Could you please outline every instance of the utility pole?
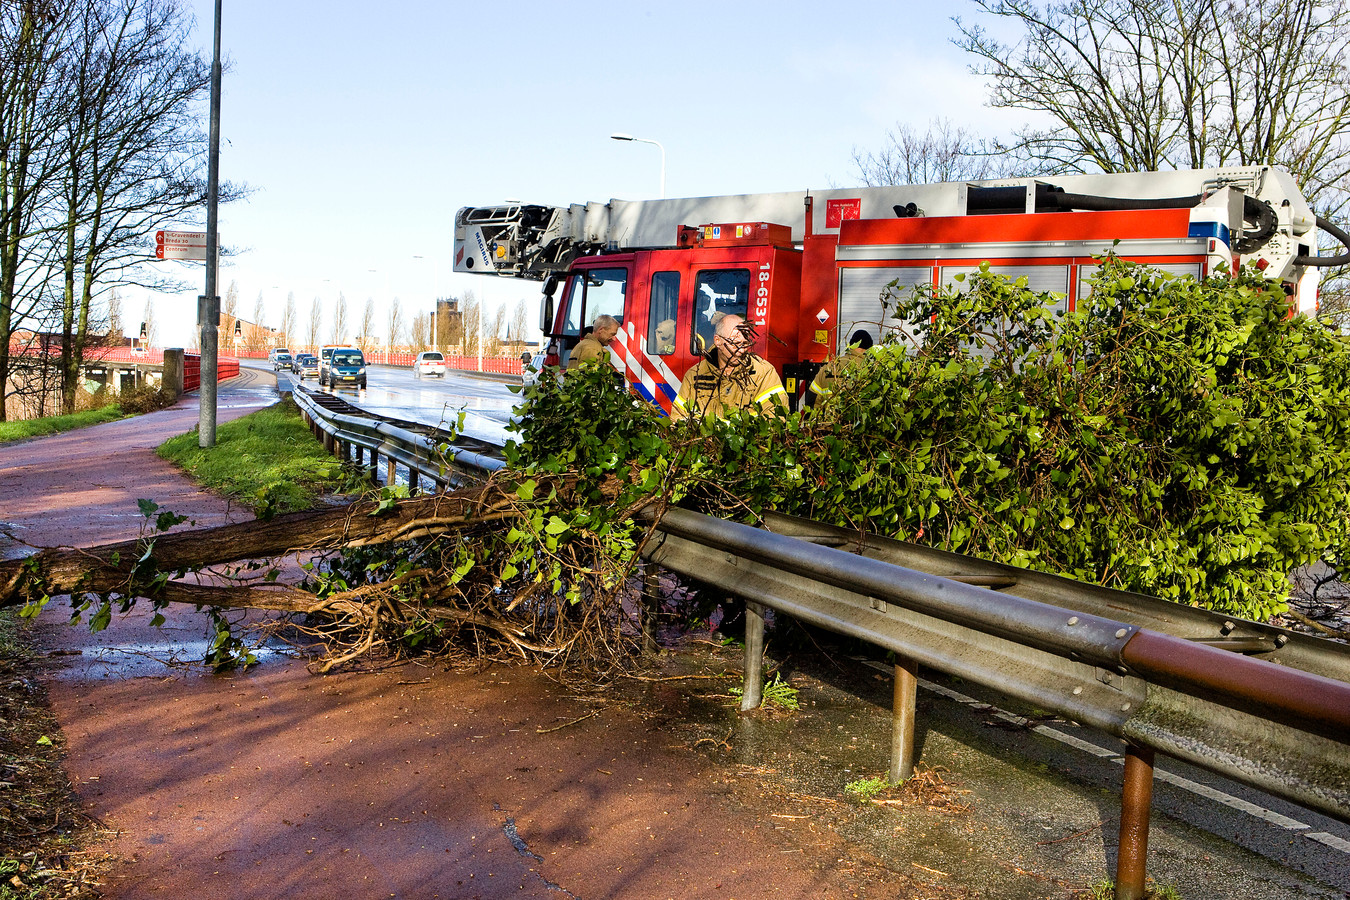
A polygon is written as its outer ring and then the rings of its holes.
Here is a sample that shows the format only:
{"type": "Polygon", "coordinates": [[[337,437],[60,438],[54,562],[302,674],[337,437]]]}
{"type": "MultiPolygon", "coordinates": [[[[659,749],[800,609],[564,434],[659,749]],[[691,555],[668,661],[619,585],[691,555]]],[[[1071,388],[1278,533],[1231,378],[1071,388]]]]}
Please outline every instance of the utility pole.
{"type": "Polygon", "coordinates": [[[220,309],[217,281],[219,255],[217,221],[219,177],[219,144],[221,65],[220,57],[222,0],[215,0],[214,17],[214,43],[211,82],[207,214],[207,257],[204,295],[199,297],[198,312],[201,352],[199,422],[199,448],[214,448],[216,438],[218,366],[218,332],[220,309]]]}

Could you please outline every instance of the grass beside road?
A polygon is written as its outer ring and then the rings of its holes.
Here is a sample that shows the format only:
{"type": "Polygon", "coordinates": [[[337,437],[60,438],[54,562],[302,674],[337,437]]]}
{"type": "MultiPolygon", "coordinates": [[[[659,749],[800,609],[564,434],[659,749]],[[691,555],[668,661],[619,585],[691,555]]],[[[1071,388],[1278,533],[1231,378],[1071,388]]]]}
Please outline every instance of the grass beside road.
{"type": "Polygon", "coordinates": [[[54,416],[28,420],[0,422],[0,443],[57,433],[95,425],[123,418],[125,414],[119,405],[111,404],[100,408],[67,415],[54,416]]]}
{"type": "Polygon", "coordinates": [[[371,486],[361,473],[329,455],[306,427],[295,404],[288,399],[218,427],[215,448],[199,449],[197,429],[167,441],[156,450],[160,456],[179,465],[202,485],[244,503],[261,515],[289,512],[312,508],[322,494],[356,492],[371,486]]]}

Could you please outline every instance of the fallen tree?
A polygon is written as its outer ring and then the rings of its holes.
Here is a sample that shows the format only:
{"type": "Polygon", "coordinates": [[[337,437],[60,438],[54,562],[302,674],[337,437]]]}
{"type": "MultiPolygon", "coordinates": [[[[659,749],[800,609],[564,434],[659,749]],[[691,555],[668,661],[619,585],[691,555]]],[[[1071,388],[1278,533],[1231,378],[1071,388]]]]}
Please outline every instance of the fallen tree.
{"type": "Polygon", "coordinates": [[[913,346],[885,341],[844,377],[828,403],[804,417],[794,414],[697,420],[673,428],[601,373],[583,371],[526,388],[529,406],[503,472],[480,489],[400,501],[388,495],[351,506],[202,531],[165,533],[182,520],[143,500],[148,529],[141,539],[88,550],[52,550],[0,566],[0,605],[26,604],[29,613],[61,594],[98,629],[138,599],[206,605],[218,623],[215,662],[229,663],[236,647],[220,610],[244,607],[285,611],[329,645],[325,669],[375,649],[465,648],[479,655],[507,654],[593,673],[621,664],[637,651],[635,570],[651,524],[635,521],[637,511],[676,503],[745,521],[771,509],[1261,620],[1285,610],[1290,570],[1324,559],[1335,565],[1350,543],[1350,345],[1308,319],[1288,317],[1284,292],[1254,275],[1195,282],[1109,259],[1076,312],[1057,317],[1048,310],[1057,298],[981,270],[956,290],[928,289],[895,298],[895,313],[921,339],[913,346]],[[305,573],[283,585],[281,557],[295,557],[305,573]]]}

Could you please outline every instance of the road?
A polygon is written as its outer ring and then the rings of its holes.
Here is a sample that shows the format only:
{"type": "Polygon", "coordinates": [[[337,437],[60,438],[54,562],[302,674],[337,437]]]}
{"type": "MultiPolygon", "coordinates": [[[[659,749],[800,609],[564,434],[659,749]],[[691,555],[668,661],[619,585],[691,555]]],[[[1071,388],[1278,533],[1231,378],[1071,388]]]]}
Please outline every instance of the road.
{"type": "MultiPolygon", "coordinates": [[[[463,433],[471,437],[501,445],[511,434],[505,430],[518,397],[509,390],[510,383],[496,376],[448,372],[444,378],[418,378],[410,369],[373,365],[367,367],[367,388],[339,387],[323,388],[372,413],[436,426],[455,423],[461,410],[465,413],[463,433]]],[[[280,390],[291,390],[299,378],[288,372],[276,373],[280,390]]],[[[264,360],[240,361],[247,367],[270,369],[264,360]]],[[[306,388],[320,390],[312,378],[305,381],[306,388]]]]}

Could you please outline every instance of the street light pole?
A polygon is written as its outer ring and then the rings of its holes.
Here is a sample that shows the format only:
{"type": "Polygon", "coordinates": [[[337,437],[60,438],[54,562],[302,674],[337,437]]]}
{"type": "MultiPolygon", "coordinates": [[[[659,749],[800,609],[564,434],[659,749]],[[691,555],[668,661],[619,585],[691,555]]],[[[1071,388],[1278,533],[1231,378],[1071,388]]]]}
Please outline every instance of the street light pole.
{"type": "Polygon", "coordinates": [[[216,441],[218,358],[218,327],[220,311],[220,301],[217,291],[218,237],[219,136],[221,64],[220,59],[222,0],[215,0],[213,61],[211,75],[210,119],[209,136],[206,261],[205,294],[199,298],[198,310],[201,352],[200,363],[199,448],[213,448],[216,441]]]}
{"type": "Polygon", "coordinates": [[[664,199],[666,195],[666,182],[665,178],[666,162],[666,154],[663,145],[659,142],[655,140],[636,137],[625,133],[615,133],[610,136],[613,140],[628,142],[639,142],[652,144],[658,147],[661,155],[660,184],[660,198],[664,199]]]}

